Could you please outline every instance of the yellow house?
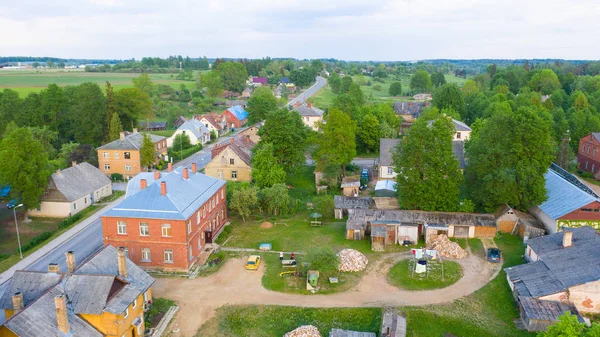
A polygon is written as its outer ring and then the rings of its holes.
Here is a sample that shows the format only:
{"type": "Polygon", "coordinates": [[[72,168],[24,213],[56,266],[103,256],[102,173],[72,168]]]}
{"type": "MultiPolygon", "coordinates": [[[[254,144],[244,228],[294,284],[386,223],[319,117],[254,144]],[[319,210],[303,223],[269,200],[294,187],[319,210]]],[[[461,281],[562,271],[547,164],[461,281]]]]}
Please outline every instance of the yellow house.
{"type": "Polygon", "coordinates": [[[7,320],[0,326],[0,337],[78,336],[83,337],[144,337],[144,313],[151,303],[152,293],[151,289],[154,279],[128,259],[123,248],[116,249],[111,246],[107,246],[76,269],[74,252],[66,252],[66,270],[62,271],[59,264],[53,263],[48,266],[48,272],[16,271],[0,300],[0,306],[4,311],[7,320]]]}
{"type": "Polygon", "coordinates": [[[240,132],[239,135],[240,139],[243,139],[243,137],[248,136],[252,142],[256,144],[260,141],[260,137],[258,134],[259,129],[263,122],[260,122],[246,128],[245,130],[240,132]]]}
{"type": "Polygon", "coordinates": [[[306,104],[308,105],[301,105],[294,108],[300,115],[304,124],[310,128],[314,131],[317,131],[319,128],[319,122],[323,122],[323,110],[313,107],[311,103],[306,104]]]}
{"type": "Polygon", "coordinates": [[[205,167],[205,175],[220,179],[235,181],[251,181],[251,150],[255,145],[248,135],[240,137],[232,138],[231,142],[214,147],[212,151],[212,159],[205,167]]]}

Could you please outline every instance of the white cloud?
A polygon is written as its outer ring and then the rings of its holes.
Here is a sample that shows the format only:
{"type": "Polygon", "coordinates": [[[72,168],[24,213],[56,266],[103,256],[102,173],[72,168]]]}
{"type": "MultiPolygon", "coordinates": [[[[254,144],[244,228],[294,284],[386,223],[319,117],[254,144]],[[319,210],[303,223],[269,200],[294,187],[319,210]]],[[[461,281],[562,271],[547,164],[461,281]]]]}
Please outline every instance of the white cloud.
{"type": "Polygon", "coordinates": [[[206,0],[202,1],[116,0],[90,0],[83,2],[72,0],[57,0],[45,4],[34,0],[24,0],[0,5],[0,54],[98,58],[124,58],[178,54],[193,56],[226,57],[291,57],[302,58],[331,57],[350,60],[406,60],[440,58],[545,58],[598,59],[599,52],[600,4],[591,0],[530,0],[526,1],[438,0],[390,0],[370,1],[348,0],[279,0],[206,0]]]}

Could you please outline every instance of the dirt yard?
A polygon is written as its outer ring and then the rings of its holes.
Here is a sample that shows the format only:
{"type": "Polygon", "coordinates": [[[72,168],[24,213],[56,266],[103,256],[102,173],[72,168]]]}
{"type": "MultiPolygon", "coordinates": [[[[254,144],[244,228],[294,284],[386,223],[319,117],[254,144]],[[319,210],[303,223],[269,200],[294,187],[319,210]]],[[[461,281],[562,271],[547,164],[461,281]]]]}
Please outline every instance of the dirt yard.
{"type": "Polygon", "coordinates": [[[214,316],[215,309],[226,304],[242,304],[249,305],[256,304],[313,307],[368,307],[422,305],[448,302],[470,294],[482,287],[497,275],[501,265],[489,263],[478,257],[471,255],[465,259],[456,261],[462,265],[464,276],[456,283],[444,289],[425,291],[412,291],[400,290],[389,284],[386,279],[389,268],[399,260],[408,258],[409,253],[388,254],[368,267],[366,274],[356,287],[346,292],[328,295],[297,295],[274,292],[264,289],[261,284],[261,278],[264,271],[264,265],[257,271],[246,271],[244,268],[245,258],[229,260],[216,274],[194,280],[165,278],[157,280],[153,287],[153,296],[174,299],[180,305],[180,310],[171,329],[180,328],[180,336],[192,337],[204,322],[214,316]]]}

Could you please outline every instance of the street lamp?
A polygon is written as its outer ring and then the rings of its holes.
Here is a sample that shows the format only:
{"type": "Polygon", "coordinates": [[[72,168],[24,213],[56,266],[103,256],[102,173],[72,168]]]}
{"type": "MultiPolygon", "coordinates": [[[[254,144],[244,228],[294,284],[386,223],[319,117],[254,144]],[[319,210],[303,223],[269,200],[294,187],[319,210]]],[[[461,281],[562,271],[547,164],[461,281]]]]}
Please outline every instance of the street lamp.
{"type": "Polygon", "coordinates": [[[18,241],[19,249],[20,259],[23,259],[22,251],[21,246],[19,230],[18,225],[16,214],[16,209],[23,206],[23,204],[16,205],[18,206],[13,207],[14,218],[15,220],[16,230],[18,241]]]}

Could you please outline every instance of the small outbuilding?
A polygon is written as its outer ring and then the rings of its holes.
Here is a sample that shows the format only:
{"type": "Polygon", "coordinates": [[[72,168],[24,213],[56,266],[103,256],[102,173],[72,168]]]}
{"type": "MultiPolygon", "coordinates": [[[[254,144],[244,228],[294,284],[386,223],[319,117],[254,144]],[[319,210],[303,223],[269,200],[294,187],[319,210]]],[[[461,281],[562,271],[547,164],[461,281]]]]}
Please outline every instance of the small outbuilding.
{"type": "Polygon", "coordinates": [[[372,250],[377,251],[384,251],[388,244],[404,244],[405,241],[412,244],[417,243],[420,236],[420,229],[422,227],[415,223],[404,223],[397,221],[371,221],[371,234],[372,250]]]}
{"type": "Polygon", "coordinates": [[[351,197],[335,195],[334,198],[334,211],[335,219],[341,219],[348,214],[348,209],[370,209],[374,207],[374,199],[370,197],[351,197]]]}
{"type": "Polygon", "coordinates": [[[378,197],[396,197],[397,193],[397,191],[396,187],[397,183],[395,181],[391,180],[379,180],[381,181],[377,181],[375,188],[375,196],[378,197]]]}
{"type": "Polygon", "coordinates": [[[501,232],[516,234],[517,233],[525,240],[545,235],[546,231],[544,227],[533,215],[514,209],[507,205],[506,205],[499,208],[495,215],[496,217],[497,229],[501,232]]]}
{"type": "Polygon", "coordinates": [[[557,322],[559,317],[566,312],[574,313],[580,323],[586,323],[575,307],[567,303],[563,303],[558,301],[543,300],[530,297],[519,296],[519,301],[520,317],[527,331],[545,331],[550,326],[557,322]]]}
{"type": "Polygon", "coordinates": [[[341,184],[342,194],[345,196],[351,196],[355,197],[358,196],[360,185],[360,178],[357,176],[350,176],[348,177],[344,177],[341,184]]]}

